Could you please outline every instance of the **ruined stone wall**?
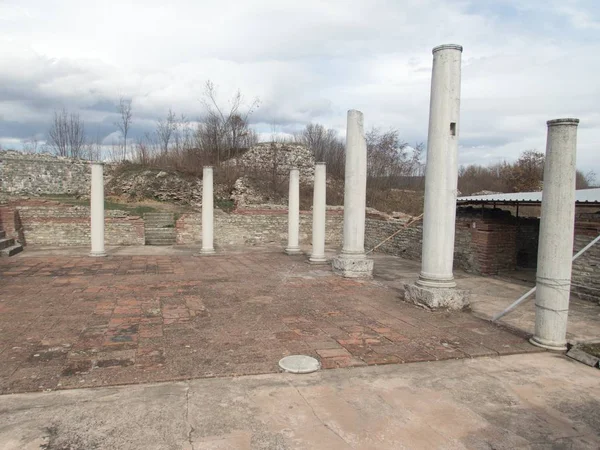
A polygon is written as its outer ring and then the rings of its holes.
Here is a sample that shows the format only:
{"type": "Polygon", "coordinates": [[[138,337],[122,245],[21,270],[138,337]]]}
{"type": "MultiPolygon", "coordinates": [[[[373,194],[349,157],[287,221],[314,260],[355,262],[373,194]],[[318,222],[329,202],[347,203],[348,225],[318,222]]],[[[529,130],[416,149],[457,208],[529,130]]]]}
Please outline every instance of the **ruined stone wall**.
{"type": "MultiPolygon", "coordinates": [[[[397,219],[387,220],[367,217],[365,227],[365,250],[370,250],[400,229],[401,231],[392,238],[384,242],[376,251],[417,261],[421,261],[422,241],[422,222],[403,228],[407,219],[397,219]]],[[[478,268],[475,250],[472,245],[472,237],[468,222],[459,222],[456,227],[455,240],[454,267],[470,272],[478,273],[478,268]]]]}
{"type": "MultiPolygon", "coordinates": [[[[506,219],[495,220],[488,217],[484,218],[467,215],[457,217],[455,232],[454,267],[470,273],[485,275],[494,275],[504,271],[516,270],[517,250],[517,229],[516,224],[506,219]]],[[[386,253],[414,260],[420,261],[422,246],[422,222],[402,230],[396,235],[381,245],[377,250],[386,253]]],[[[371,249],[398,230],[402,228],[406,220],[387,220],[367,218],[365,245],[367,250],[371,249]]]]}
{"type": "Polygon", "coordinates": [[[228,167],[237,168],[250,175],[265,174],[270,176],[275,175],[283,177],[287,177],[291,168],[298,168],[300,176],[300,183],[312,182],[314,178],[314,168],[315,162],[312,151],[302,144],[290,143],[259,143],[239,157],[230,160],[223,163],[223,167],[228,167]]]}
{"type": "Polygon", "coordinates": [[[85,161],[58,157],[45,154],[31,154],[13,151],[0,151],[0,192],[12,195],[33,195],[48,194],[59,195],[63,194],[74,195],[89,192],[90,176],[90,170],[89,163],[85,161]]]}
{"type": "MultiPolygon", "coordinates": [[[[465,210],[456,219],[454,267],[472,273],[483,275],[493,275],[503,272],[509,272],[522,267],[535,269],[537,262],[537,252],[539,232],[539,219],[533,218],[517,219],[503,213],[493,213],[482,216],[481,211],[474,213],[465,210]]],[[[596,244],[572,264],[572,292],[583,299],[600,303],[600,244],[596,244]]],[[[377,251],[413,260],[421,261],[422,227],[420,223],[405,229],[379,247],[377,251]]],[[[404,226],[407,220],[387,220],[379,218],[367,218],[366,225],[365,248],[369,250],[404,226]]],[[[600,234],[600,214],[577,215],[576,221],[573,253],[577,252],[600,234]]]]}
{"type": "MultiPolygon", "coordinates": [[[[62,205],[56,202],[24,202],[8,204],[0,206],[0,215],[4,228],[11,237],[15,237],[22,243],[26,245],[57,246],[90,246],[90,208],[86,206],[78,206],[62,205]]],[[[130,216],[127,212],[118,210],[106,210],[105,215],[105,237],[106,245],[144,245],[144,224],[143,219],[137,216],[130,216]]]]}
{"type": "MultiPolygon", "coordinates": [[[[287,241],[287,209],[272,209],[266,210],[250,209],[248,210],[237,210],[228,214],[216,209],[214,219],[214,235],[215,245],[228,246],[263,245],[270,244],[285,245],[287,241]]],[[[183,214],[176,222],[177,244],[197,244],[201,242],[201,213],[183,214]]],[[[333,248],[341,247],[343,232],[343,212],[337,211],[328,211],[326,219],[326,245],[333,248]]],[[[312,214],[308,212],[300,212],[300,231],[299,238],[301,244],[310,244],[312,237],[312,214]]]]}
{"type": "MultiPolygon", "coordinates": [[[[572,270],[572,292],[576,293],[580,298],[591,301],[596,302],[600,304],[600,243],[597,243],[589,249],[573,263],[572,270]]],[[[574,242],[574,253],[580,250],[584,247],[600,234],[600,217],[582,217],[576,223],[574,242]]]]}
{"type": "MultiPolygon", "coordinates": [[[[421,256],[422,236],[422,225],[419,223],[407,228],[406,228],[392,238],[381,244],[377,251],[413,260],[420,260],[421,256]]],[[[399,219],[383,220],[379,218],[373,218],[367,217],[365,224],[365,250],[369,251],[384,240],[403,227],[408,222],[404,219],[399,219]]]]}

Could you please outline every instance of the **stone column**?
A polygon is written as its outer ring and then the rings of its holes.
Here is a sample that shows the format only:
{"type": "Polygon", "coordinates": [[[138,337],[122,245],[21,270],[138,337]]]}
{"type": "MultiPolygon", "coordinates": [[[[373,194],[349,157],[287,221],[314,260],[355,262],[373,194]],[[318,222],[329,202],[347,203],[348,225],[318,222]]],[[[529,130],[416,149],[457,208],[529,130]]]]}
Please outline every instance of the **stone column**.
{"type": "Polygon", "coordinates": [[[105,250],[104,233],[105,222],[104,211],[104,191],[103,164],[100,162],[91,162],[91,188],[90,199],[91,221],[91,249],[90,256],[97,257],[106,256],[105,250]]]}
{"type": "Polygon", "coordinates": [[[313,264],[322,264],[326,263],[325,250],[326,211],[326,164],[323,162],[318,162],[315,167],[314,178],[313,203],[312,240],[312,253],[308,261],[313,264]]]}
{"type": "Polygon", "coordinates": [[[458,148],[461,77],[461,60],[462,46],[449,44],[433,48],[433,62],[427,154],[423,227],[422,266],[419,278],[415,285],[405,285],[405,299],[430,308],[441,308],[460,309],[468,304],[467,292],[454,289],[456,285],[453,276],[453,264],[458,170],[457,156],[458,148]]]}
{"type": "Polygon", "coordinates": [[[301,253],[299,246],[299,220],[300,216],[299,209],[299,169],[295,168],[290,169],[289,188],[288,222],[288,243],[284,253],[291,255],[296,255],[301,253]]]}
{"type": "Polygon", "coordinates": [[[566,337],[570,290],[573,248],[575,211],[576,144],[578,119],[567,118],[547,121],[547,140],[545,160],[536,281],[536,315],[535,332],[530,342],[540,347],[559,351],[566,350],[566,337]]]}
{"type": "Polygon", "coordinates": [[[200,253],[202,255],[210,255],[215,253],[213,242],[214,216],[213,175],[213,166],[205,166],[203,169],[203,180],[202,203],[202,247],[200,253]]]}
{"type": "Polygon", "coordinates": [[[345,277],[372,277],[373,260],[366,258],[364,246],[366,203],[367,159],[367,151],[364,130],[363,112],[355,110],[349,110],[347,116],[346,157],[345,170],[344,211],[343,246],[341,253],[332,262],[332,267],[334,272],[345,277]]]}

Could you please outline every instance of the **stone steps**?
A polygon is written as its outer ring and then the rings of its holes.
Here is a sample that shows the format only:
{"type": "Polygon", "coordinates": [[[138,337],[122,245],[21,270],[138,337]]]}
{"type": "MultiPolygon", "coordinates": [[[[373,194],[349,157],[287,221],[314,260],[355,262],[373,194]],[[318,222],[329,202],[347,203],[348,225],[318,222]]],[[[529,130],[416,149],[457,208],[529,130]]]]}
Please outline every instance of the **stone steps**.
{"type": "Polygon", "coordinates": [[[174,245],[176,242],[176,235],[174,213],[146,213],[144,216],[145,240],[146,245],[174,245]]]}
{"type": "Polygon", "coordinates": [[[19,253],[23,250],[23,246],[20,244],[16,243],[9,247],[3,248],[5,249],[0,250],[0,257],[9,257],[19,253]]]}
{"type": "Polygon", "coordinates": [[[148,239],[147,237],[146,241],[146,245],[157,246],[168,246],[175,245],[176,243],[176,239],[158,239],[152,238],[148,239]]]}
{"type": "Polygon", "coordinates": [[[11,246],[15,244],[15,242],[13,238],[8,238],[2,237],[4,238],[0,238],[0,250],[2,250],[11,246]]]}
{"type": "Polygon", "coordinates": [[[15,242],[15,238],[6,238],[6,230],[0,230],[0,257],[7,257],[15,255],[23,250],[23,246],[20,244],[15,242]]]}

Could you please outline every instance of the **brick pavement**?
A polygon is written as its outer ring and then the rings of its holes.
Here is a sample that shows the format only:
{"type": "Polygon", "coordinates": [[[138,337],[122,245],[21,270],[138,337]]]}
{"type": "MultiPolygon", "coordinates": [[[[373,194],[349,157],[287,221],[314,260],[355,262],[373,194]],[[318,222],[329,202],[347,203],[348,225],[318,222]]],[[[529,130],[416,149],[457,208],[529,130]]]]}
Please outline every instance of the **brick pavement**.
{"type": "Polygon", "coordinates": [[[476,318],[469,313],[431,313],[400,301],[397,291],[376,280],[363,282],[335,277],[327,266],[312,266],[305,263],[303,257],[289,257],[279,252],[204,256],[117,256],[105,258],[73,257],[24,257],[0,260],[0,393],[7,393],[186,379],[200,377],[230,376],[276,372],[279,358],[291,354],[308,354],[319,358],[324,368],[332,368],[434,360],[539,351],[520,336],[476,318]]]}

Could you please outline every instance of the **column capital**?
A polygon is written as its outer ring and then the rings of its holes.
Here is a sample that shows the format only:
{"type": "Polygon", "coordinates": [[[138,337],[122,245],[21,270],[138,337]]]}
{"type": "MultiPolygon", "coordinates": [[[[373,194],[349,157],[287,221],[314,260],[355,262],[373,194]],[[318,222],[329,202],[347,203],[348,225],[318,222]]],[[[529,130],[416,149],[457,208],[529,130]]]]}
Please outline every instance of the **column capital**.
{"type": "Polygon", "coordinates": [[[559,118],[561,119],[557,119],[549,120],[547,122],[547,127],[562,125],[578,126],[579,122],[579,119],[575,118],[559,118]]]}
{"type": "Polygon", "coordinates": [[[461,52],[463,51],[463,47],[461,45],[453,44],[445,44],[434,47],[432,50],[433,55],[434,54],[439,51],[446,50],[457,50],[461,52]]]}

